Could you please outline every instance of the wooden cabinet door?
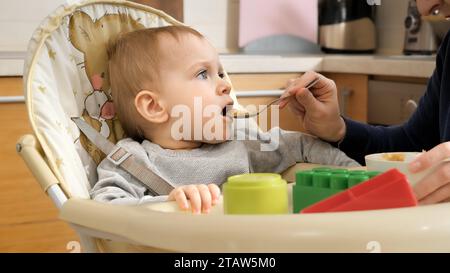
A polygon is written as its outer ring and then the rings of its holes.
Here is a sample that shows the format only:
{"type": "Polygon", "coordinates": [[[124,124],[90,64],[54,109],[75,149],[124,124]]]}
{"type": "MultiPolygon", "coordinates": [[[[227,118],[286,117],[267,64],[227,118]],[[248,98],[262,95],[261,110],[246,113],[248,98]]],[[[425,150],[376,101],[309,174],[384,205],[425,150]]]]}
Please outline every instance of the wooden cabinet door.
{"type": "Polygon", "coordinates": [[[70,252],[67,248],[69,242],[79,240],[75,232],[64,222],[58,219],[58,211],[40,187],[22,160],[17,154],[15,148],[16,143],[20,136],[32,133],[24,102],[9,103],[4,102],[12,96],[22,96],[22,79],[18,77],[0,77],[0,123],[2,127],[0,133],[0,252],[70,252]]]}
{"type": "Polygon", "coordinates": [[[354,120],[366,123],[368,115],[368,75],[358,74],[330,73],[324,73],[324,77],[325,76],[335,81],[338,91],[338,95],[341,113],[342,115],[350,118],[354,120]]]}

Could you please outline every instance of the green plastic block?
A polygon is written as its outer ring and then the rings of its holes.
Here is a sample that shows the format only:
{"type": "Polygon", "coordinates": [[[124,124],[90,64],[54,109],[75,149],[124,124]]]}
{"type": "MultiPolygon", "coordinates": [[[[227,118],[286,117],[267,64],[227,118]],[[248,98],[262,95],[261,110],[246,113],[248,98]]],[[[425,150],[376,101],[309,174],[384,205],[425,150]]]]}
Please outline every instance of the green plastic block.
{"type": "Polygon", "coordinates": [[[336,190],[344,190],[348,188],[348,181],[349,175],[344,173],[340,173],[336,174],[332,174],[330,181],[330,188],[336,190]]]}
{"type": "Polygon", "coordinates": [[[369,180],[370,178],[369,176],[362,174],[351,174],[348,179],[348,186],[349,188],[357,185],[361,183],[362,182],[369,180]]]}
{"type": "Polygon", "coordinates": [[[365,175],[367,172],[363,170],[352,170],[348,172],[350,173],[348,174],[353,175],[365,175]]]}
{"type": "Polygon", "coordinates": [[[331,173],[334,174],[349,174],[349,170],[345,169],[331,169],[331,173]]]}
{"type": "Polygon", "coordinates": [[[332,169],[331,168],[323,167],[318,167],[320,168],[315,168],[311,170],[316,173],[319,172],[331,172],[332,169]]]}
{"type": "Polygon", "coordinates": [[[383,172],[374,171],[370,171],[366,173],[370,178],[372,178],[382,173],[383,172]]]}
{"type": "Polygon", "coordinates": [[[296,175],[296,183],[298,183],[298,185],[307,186],[312,186],[312,179],[314,172],[312,171],[304,171],[302,172],[297,172],[296,175]]]}
{"type": "Polygon", "coordinates": [[[309,171],[301,171],[296,173],[296,183],[293,188],[293,212],[297,213],[305,208],[329,197],[367,180],[381,173],[378,172],[368,172],[360,170],[356,171],[351,171],[344,169],[320,168],[316,168],[309,171]]]}

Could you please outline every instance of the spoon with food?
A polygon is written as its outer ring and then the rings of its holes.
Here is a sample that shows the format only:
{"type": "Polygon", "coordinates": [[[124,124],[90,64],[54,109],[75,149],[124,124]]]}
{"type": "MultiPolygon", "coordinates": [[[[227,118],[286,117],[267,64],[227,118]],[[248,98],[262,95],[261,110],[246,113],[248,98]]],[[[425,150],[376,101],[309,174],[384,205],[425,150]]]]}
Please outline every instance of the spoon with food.
{"type": "MultiPolygon", "coordinates": [[[[287,97],[281,97],[279,98],[274,100],[268,104],[262,109],[258,111],[251,113],[245,110],[233,109],[231,109],[228,113],[228,115],[236,119],[245,119],[255,117],[266,110],[272,105],[287,97]]],[[[312,88],[318,81],[319,83],[320,78],[316,78],[305,87],[307,89],[312,88]]]]}

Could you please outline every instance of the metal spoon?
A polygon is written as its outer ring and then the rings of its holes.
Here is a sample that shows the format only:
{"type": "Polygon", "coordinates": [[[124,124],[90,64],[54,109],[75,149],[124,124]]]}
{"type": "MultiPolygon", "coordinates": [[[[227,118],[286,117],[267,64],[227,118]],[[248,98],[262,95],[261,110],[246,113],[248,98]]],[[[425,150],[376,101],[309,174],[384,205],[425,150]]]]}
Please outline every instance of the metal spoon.
{"type": "MultiPolygon", "coordinates": [[[[269,107],[274,104],[287,97],[281,97],[279,98],[274,100],[268,104],[263,109],[258,112],[252,113],[245,112],[233,109],[231,114],[233,118],[237,119],[241,119],[250,118],[257,116],[261,113],[269,108],[269,107]]],[[[307,89],[308,89],[314,86],[320,79],[321,78],[316,78],[305,87],[307,89]]]]}

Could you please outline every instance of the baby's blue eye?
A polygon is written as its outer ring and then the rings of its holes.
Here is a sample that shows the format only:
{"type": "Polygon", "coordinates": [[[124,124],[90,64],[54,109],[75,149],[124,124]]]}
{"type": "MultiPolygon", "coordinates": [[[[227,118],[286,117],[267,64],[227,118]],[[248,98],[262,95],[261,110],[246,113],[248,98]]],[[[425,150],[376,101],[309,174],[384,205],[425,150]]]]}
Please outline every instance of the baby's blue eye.
{"type": "Polygon", "coordinates": [[[222,72],[218,74],[221,79],[222,77],[222,80],[225,76],[226,75],[222,72]]]}
{"type": "Polygon", "coordinates": [[[202,70],[197,76],[198,79],[206,80],[208,77],[207,70],[202,70]]]}

